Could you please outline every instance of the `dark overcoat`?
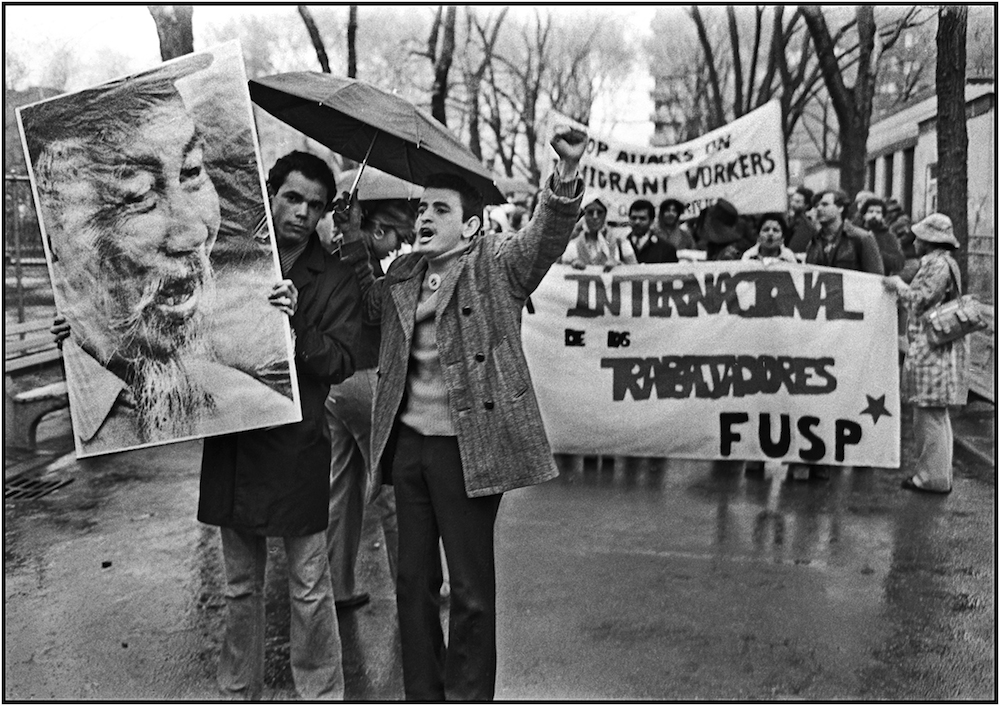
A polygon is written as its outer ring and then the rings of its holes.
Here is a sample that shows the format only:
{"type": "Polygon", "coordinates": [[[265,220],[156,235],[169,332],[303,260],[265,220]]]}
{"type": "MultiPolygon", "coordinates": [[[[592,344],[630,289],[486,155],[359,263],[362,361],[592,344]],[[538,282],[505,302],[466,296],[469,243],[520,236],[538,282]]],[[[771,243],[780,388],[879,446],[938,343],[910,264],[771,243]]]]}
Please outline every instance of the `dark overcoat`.
{"type": "Polygon", "coordinates": [[[634,241],[632,242],[639,264],[645,264],[674,263],[678,262],[677,250],[669,243],[661,239],[654,233],[645,243],[641,249],[636,247],[634,241]]]}
{"type": "MultiPolygon", "coordinates": [[[[582,182],[573,182],[577,190],[572,196],[557,196],[548,185],[542,190],[536,213],[524,230],[515,233],[479,234],[441,284],[435,315],[438,351],[462,463],[467,497],[491,495],[552,479],[558,475],[535,396],[521,342],[521,313],[526,300],[567,246],[583,196],[582,182]]],[[[384,278],[373,280],[362,246],[356,243],[344,247],[345,259],[353,264],[361,280],[366,318],[381,321],[382,333],[377,389],[373,408],[371,460],[373,474],[391,468],[392,444],[390,439],[403,403],[419,293],[428,264],[424,256],[414,252],[398,257],[390,266],[384,278]]],[[[369,486],[378,488],[379,478],[369,486]]]]}
{"type": "Polygon", "coordinates": [[[360,291],[352,269],[337,256],[326,253],[314,232],[305,251],[299,256],[287,276],[298,290],[298,306],[290,321],[295,339],[295,361],[303,419],[298,423],[208,438],[204,441],[198,519],[204,523],[235,528],[266,536],[304,536],[325,530],[328,524],[330,441],[323,407],[331,384],[340,383],[354,372],[355,364],[352,352],[356,346],[361,324],[360,291]]]}

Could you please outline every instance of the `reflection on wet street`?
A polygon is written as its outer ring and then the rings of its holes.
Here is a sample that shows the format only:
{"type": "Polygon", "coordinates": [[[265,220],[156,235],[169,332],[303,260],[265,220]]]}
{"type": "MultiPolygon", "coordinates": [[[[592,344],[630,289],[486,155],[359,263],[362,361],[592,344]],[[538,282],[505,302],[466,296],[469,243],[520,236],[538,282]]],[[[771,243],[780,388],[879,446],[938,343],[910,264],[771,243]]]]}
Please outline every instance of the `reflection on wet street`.
{"type": "Polygon", "coordinates": [[[769,464],[764,473],[745,473],[742,463],[712,463],[678,460],[559,456],[560,478],[552,483],[509,494],[500,512],[501,598],[509,618],[502,626],[500,698],[634,699],[659,698],[805,699],[976,698],[995,691],[995,559],[993,546],[995,486],[973,482],[959,484],[950,498],[911,496],[898,490],[899,472],[866,468],[835,468],[828,481],[788,482],[784,466],[769,464]],[[537,663],[539,655],[557,654],[547,667],[537,663]],[[517,657],[518,646],[531,644],[530,657],[517,657]]]}
{"type": "MultiPolygon", "coordinates": [[[[958,464],[954,492],[946,497],[912,495],[897,487],[903,471],[837,467],[827,481],[789,482],[780,464],[749,474],[740,463],[559,455],[559,479],[505,495],[496,529],[499,613],[497,699],[523,700],[692,700],[696,699],[897,700],[989,699],[995,697],[995,491],[994,469],[958,464]]],[[[5,502],[5,696],[12,699],[212,700],[225,606],[219,531],[195,521],[200,444],[190,443],[59,465],[48,475],[73,477],[74,482],[39,500],[5,502]]],[[[373,596],[369,605],[339,614],[348,700],[394,701],[403,697],[394,595],[376,519],[367,518],[356,584],[373,596]]],[[[287,579],[282,544],[269,540],[265,696],[269,700],[295,699],[288,660],[287,579]]]]}

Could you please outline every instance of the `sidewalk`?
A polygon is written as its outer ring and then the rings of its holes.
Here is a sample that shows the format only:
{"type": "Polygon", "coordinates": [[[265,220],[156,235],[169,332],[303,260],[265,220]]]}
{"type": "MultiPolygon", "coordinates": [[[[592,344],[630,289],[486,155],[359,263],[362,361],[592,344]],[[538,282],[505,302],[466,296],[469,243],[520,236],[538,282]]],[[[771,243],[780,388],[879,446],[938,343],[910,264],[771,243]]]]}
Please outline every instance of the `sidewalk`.
{"type": "Polygon", "coordinates": [[[955,439],[955,450],[957,454],[965,453],[972,456],[978,462],[996,469],[997,454],[996,435],[996,414],[995,405],[985,401],[971,402],[963,408],[952,412],[952,422],[955,439]]]}
{"type": "MultiPolygon", "coordinates": [[[[506,494],[497,521],[498,659],[497,699],[508,700],[943,701],[996,699],[995,468],[964,457],[956,459],[955,493],[933,497],[903,492],[898,472],[842,468],[823,483],[786,484],[781,474],[750,475],[695,461],[572,457],[555,481],[506,494]]],[[[78,461],[70,453],[24,476],[73,482],[39,499],[5,502],[5,697],[9,700],[157,700],[203,702],[217,698],[214,679],[222,632],[224,582],[218,531],[195,521],[201,444],[189,442],[78,461]]],[[[373,595],[370,604],[339,616],[348,700],[394,701],[403,698],[394,597],[375,517],[368,517],[362,543],[358,584],[373,595]]],[[[265,700],[294,700],[288,658],[287,584],[280,543],[268,543],[265,700]]],[[[956,422],[992,434],[993,410],[971,409],[956,422]]],[[[912,442],[903,437],[904,464],[912,457],[912,442]]]]}

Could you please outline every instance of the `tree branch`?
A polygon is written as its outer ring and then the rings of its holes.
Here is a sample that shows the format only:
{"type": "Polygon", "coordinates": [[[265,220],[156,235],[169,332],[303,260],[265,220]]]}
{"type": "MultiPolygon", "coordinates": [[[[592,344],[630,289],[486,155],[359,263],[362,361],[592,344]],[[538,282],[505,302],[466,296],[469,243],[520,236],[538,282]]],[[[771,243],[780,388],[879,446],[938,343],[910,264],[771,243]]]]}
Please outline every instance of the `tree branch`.
{"type": "Polygon", "coordinates": [[[696,25],[700,44],[706,57],[710,86],[712,90],[712,106],[713,114],[710,124],[712,129],[722,126],[725,122],[723,105],[719,77],[715,62],[714,53],[708,38],[707,31],[697,5],[690,6],[689,13],[696,25]]]}
{"type": "Polygon", "coordinates": [[[331,73],[331,69],[325,47],[317,26],[310,10],[304,5],[298,5],[297,9],[305,25],[322,71],[325,73],[331,73]]]}

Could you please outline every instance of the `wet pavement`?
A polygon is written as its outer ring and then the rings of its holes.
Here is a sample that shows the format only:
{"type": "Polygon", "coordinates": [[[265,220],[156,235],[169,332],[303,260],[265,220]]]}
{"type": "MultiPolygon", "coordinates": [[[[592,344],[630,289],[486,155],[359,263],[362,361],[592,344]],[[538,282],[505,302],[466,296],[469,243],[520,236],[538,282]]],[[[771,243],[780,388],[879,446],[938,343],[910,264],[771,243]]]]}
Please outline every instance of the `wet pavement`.
{"type": "MultiPolygon", "coordinates": [[[[502,502],[497,527],[499,650],[497,698],[516,700],[996,700],[996,520],[995,419],[989,406],[955,423],[986,440],[957,453],[954,492],[946,497],[913,494],[898,488],[905,470],[837,469],[829,481],[786,482],[784,468],[770,465],[763,474],[746,474],[740,466],[656,459],[557,457],[563,474],[553,482],[509,493],[502,502]]],[[[5,501],[5,698],[19,700],[208,700],[216,698],[214,676],[224,611],[218,531],[195,522],[200,442],[79,461],[64,455],[67,418],[55,413],[42,424],[40,455],[7,458],[5,479],[73,480],[46,497],[5,501]]],[[[367,521],[357,584],[372,594],[371,604],[340,615],[348,699],[384,701],[402,698],[395,608],[381,539],[375,521],[367,521]]],[[[288,663],[287,599],[281,545],[274,543],[268,572],[267,699],[294,700],[288,663]]],[[[903,468],[911,451],[904,419],[903,468]]]]}

